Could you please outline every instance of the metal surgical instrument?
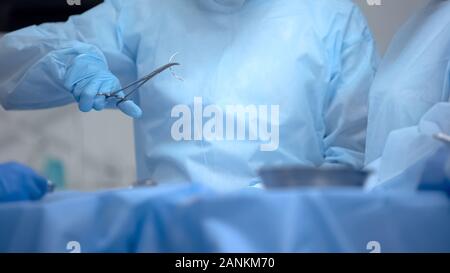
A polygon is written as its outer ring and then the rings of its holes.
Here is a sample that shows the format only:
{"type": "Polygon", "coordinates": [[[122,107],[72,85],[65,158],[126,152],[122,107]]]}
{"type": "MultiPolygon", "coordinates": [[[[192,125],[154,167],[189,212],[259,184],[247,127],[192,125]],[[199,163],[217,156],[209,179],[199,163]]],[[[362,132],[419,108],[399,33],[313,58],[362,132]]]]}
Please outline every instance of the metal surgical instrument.
{"type": "MultiPolygon", "coordinates": [[[[178,63],[173,61],[174,57],[178,54],[174,54],[170,59],[168,63],[156,69],[147,75],[136,81],[131,83],[124,87],[118,90],[116,90],[110,93],[98,93],[97,96],[104,96],[108,100],[112,98],[117,100],[116,106],[128,100],[136,91],[150,80],[161,73],[168,69],[170,69],[174,66],[181,65],[178,63]],[[125,92],[130,89],[132,91],[125,92]],[[120,94],[122,91],[124,94],[120,94]]],[[[176,75],[172,71],[172,75],[177,79],[182,80],[181,78],[176,75]]]]}
{"type": "Polygon", "coordinates": [[[449,135],[442,133],[437,133],[439,134],[435,134],[434,137],[438,140],[439,140],[448,145],[450,145],[450,135],[449,135]]]}

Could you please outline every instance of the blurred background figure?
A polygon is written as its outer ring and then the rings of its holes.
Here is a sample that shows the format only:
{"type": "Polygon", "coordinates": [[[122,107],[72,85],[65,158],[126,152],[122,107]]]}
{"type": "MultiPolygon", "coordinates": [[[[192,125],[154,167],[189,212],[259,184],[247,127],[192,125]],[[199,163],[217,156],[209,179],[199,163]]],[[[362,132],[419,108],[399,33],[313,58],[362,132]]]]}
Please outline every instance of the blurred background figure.
{"type": "MultiPolygon", "coordinates": [[[[60,108],[35,111],[31,114],[27,112],[5,112],[0,106],[0,162],[15,160],[27,164],[52,181],[61,188],[82,189],[90,190],[107,187],[125,186],[135,179],[135,168],[134,145],[132,121],[116,111],[106,111],[88,114],[79,113],[76,105],[70,105],[60,108]],[[104,134],[109,137],[103,139],[104,134]]],[[[74,5],[70,7],[65,0],[0,0],[0,32],[6,33],[30,25],[45,22],[65,21],[70,14],[77,14],[89,9],[102,1],[88,0],[81,0],[81,6],[74,5]]],[[[374,33],[381,53],[386,49],[393,35],[401,24],[416,10],[427,3],[427,0],[382,0],[382,6],[370,6],[366,0],[354,0],[364,12],[374,33]]]]}
{"type": "MultiPolygon", "coordinates": [[[[370,97],[370,107],[366,161],[369,164],[381,156],[389,134],[395,130],[417,125],[426,112],[439,102],[449,102],[450,96],[450,1],[444,0],[433,0],[427,6],[412,17],[399,31],[393,40],[378,70],[377,75],[372,87],[370,97]]],[[[449,122],[450,117],[446,117],[449,122]]]]}
{"type": "Polygon", "coordinates": [[[369,119],[367,141],[366,164],[380,167],[378,181],[374,182],[370,187],[389,182],[399,188],[416,189],[421,178],[421,172],[426,164],[428,157],[432,157],[444,144],[435,139],[433,135],[442,133],[450,136],[450,1],[444,0],[431,0],[428,5],[411,17],[395,36],[380,66],[370,94],[369,119]]]}

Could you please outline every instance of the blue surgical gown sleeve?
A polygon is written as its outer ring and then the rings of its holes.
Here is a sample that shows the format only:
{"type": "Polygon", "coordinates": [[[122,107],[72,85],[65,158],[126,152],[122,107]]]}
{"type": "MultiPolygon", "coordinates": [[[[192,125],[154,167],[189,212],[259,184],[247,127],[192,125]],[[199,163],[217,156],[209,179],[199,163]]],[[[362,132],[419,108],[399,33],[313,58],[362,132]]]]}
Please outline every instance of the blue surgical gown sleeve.
{"type": "Polygon", "coordinates": [[[73,96],[63,87],[63,80],[67,67],[75,57],[84,54],[98,57],[107,62],[110,70],[122,81],[135,79],[135,67],[132,55],[128,52],[121,39],[121,30],[118,23],[120,18],[119,7],[112,2],[108,1],[80,15],[72,16],[66,23],[49,23],[37,26],[31,26],[5,35],[0,41],[0,102],[5,109],[36,109],[60,106],[73,102],[73,96]]]}
{"type": "Polygon", "coordinates": [[[368,109],[368,93],[375,74],[379,59],[373,37],[361,12],[357,7],[353,8],[346,21],[346,25],[342,27],[342,31],[335,31],[336,36],[330,37],[338,42],[327,42],[332,46],[329,50],[330,54],[331,76],[331,83],[325,103],[324,116],[326,128],[326,134],[324,138],[325,154],[325,167],[339,165],[345,165],[359,169],[363,167],[368,109]]]}
{"type": "Polygon", "coordinates": [[[378,162],[376,169],[376,176],[368,183],[367,188],[370,189],[376,188],[389,189],[416,190],[420,182],[428,160],[432,157],[441,149],[444,144],[434,139],[433,134],[440,133],[450,134],[450,124],[449,120],[450,114],[450,103],[446,102],[441,102],[433,106],[420,120],[417,126],[414,126],[398,129],[390,133],[387,139],[384,151],[378,162]]]}

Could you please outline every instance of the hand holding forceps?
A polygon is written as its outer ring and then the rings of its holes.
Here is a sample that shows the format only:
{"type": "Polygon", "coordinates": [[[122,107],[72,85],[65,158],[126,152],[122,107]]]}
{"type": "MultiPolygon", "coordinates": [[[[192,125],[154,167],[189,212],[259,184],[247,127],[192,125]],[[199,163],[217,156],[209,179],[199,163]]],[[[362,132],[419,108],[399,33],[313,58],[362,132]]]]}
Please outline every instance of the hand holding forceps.
{"type": "MultiPolygon", "coordinates": [[[[181,65],[173,60],[176,55],[175,53],[170,59],[168,63],[156,69],[147,75],[136,81],[131,83],[120,89],[114,91],[110,93],[98,93],[97,96],[105,96],[106,100],[116,99],[116,106],[124,102],[129,100],[132,95],[137,91],[145,84],[153,78],[168,69],[170,69],[174,66],[181,65]],[[120,93],[123,92],[123,95],[120,93]],[[127,90],[132,89],[129,91],[127,90]]],[[[173,76],[178,79],[181,80],[179,77],[172,72],[173,76]]]]}

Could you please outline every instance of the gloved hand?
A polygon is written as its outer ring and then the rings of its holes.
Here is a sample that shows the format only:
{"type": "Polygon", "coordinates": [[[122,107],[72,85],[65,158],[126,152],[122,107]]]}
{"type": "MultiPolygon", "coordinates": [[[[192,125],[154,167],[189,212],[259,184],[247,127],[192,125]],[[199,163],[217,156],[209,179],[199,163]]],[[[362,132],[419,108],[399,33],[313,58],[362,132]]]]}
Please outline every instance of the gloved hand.
{"type": "Polygon", "coordinates": [[[45,195],[48,189],[48,184],[46,179],[40,176],[30,168],[20,164],[11,162],[11,163],[0,164],[0,202],[35,200],[39,199],[45,195]]]}
{"type": "MultiPolygon", "coordinates": [[[[106,63],[104,60],[95,56],[86,54],[81,54],[73,59],[66,72],[64,85],[73,95],[75,99],[79,104],[79,109],[84,112],[88,112],[94,109],[101,112],[106,106],[106,100],[105,96],[96,96],[100,93],[110,93],[121,88],[119,80],[110,72],[106,63]]],[[[124,113],[133,118],[139,118],[142,114],[142,110],[132,101],[124,101],[116,106],[124,113]]],[[[124,96],[122,92],[117,95],[124,96]]]]}

